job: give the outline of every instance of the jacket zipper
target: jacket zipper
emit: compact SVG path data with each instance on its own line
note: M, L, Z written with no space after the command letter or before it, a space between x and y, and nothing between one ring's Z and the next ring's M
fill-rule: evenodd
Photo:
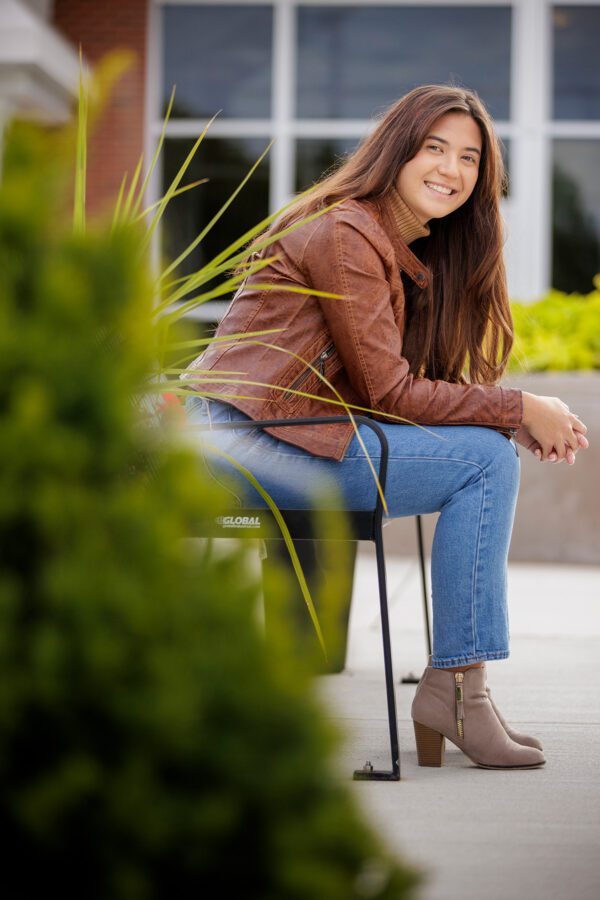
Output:
M489 423L480 423L470 421L472 422L456 422L452 424L457 425L473 425L493 428L499 431L506 432L510 432L513 436L517 434L520 429L517 427L501 425L493 425Z
M325 367L327 359L335 352L335 343L331 342L312 362L312 366L317 367L322 377L324 375ZM286 400L293 395L293 391L297 389L314 371L307 367L294 381L283 395L283 399Z
M248 273L239 285L235 292L231 302L239 297L245 289L249 277ZM261 255L259 251L254 251L249 258L250 261L253 262Z

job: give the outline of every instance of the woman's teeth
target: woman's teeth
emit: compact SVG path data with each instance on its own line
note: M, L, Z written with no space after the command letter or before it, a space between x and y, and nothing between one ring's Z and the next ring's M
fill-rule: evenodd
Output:
M426 186L437 193L442 195L449 196L455 192L450 189L447 189L440 186L434 185L431 183L425 182Z

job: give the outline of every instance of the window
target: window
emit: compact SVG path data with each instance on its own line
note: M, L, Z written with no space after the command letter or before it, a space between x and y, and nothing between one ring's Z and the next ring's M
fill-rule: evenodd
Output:
M352 6L299 6L298 14L297 114L299 118L368 118L418 84L445 82L451 79L478 92L495 118L508 119L510 115L511 8L507 6L376 6L367 4Z
M295 191L299 192L307 189L327 172L331 171L343 162L343 158L353 151L359 143L359 139L302 139L297 141L296 148L296 172Z
M600 38L600 5L594 6L555 6L552 13L554 48L554 69L553 118L559 120L581 120L600 119L600 67L598 63L598 46Z
M592 277L600 271L600 181L597 176L600 169L600 140L556 139L553 148L553 230L552 234L553 256L552 284L554 288L568 292L589 293L593 288Z
M587 293L593 289L592 277L600 271L600 142L600 72L598 65L598 37L600 33L600 5L572 5L562 4L551 7L553 42L553 80L552 201L552 286L562 291Z
M166 110L173 85L177 85L172 118L210 117L221 109L220 117L254 118L269 117L271 113L272 6L226 5L167 5L163 11L163 115Z
M163 248L169 259L175 259L197 236L219 210L269 144L269 139L215 138L201 142L180 186L205 178L209 181L172 199L167 206L163 234ZM187 274L198 269L235 239L268 215L269 158L272 148L227 210L178 270L178 275ZM195 140L171 138L165 143L163 169L163 184L169 186L193 146Z

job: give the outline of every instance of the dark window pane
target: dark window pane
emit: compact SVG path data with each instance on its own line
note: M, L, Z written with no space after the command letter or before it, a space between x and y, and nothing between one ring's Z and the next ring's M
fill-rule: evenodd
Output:
M338 166L342 164L345 157L355 150L361 140L354 138L332 139L298 139L296 146L296 170L295 191L305 190L324 175L329 174ZM501 144L502 153L505 166L510 179L510 141L506 138ZM510 180L508 194L503 196L510 196Z
M597 176L600 166L600 141L584 139L558 139L554 141L553 174L553 249L552 286L562 291L587 293L593 289L592 277L600 271L600 181Z
M295 190L299 192L307 189L327 172L329 174L342 163L345 156L353 151L358 145L360 140L356 138L332 139L320 139L298 139L296 146L296 177Z
M268 145L270 139L204 139L179 186L207 177L209 182L200 185L171 200L167 206L163 229L163 255L168 260L174 259L193 241L226 201ZM268 214L269 153L259 166L223 215L193 252L180 266L177 274L182 275L198 269ZM168 139L164 147L163 184L166 190L195 142L190 139Z
M187 118L211 116L220 110L219 119L227 117L257 118L270 116L271 97L272 7L237 5L215 6L169 6L163 9L164 60L163 113L166 109L173 85L177 85L172 118Z
M510 6L478 7L431 6L388 7L367 5L354 7L310 6L298 7L298 85L297 112L298 118L369 118L379 108L386 107L412 88L423 83L442 83L452 80L477 91L494 117L504 119L510 118L509 90L510 80L511 12Z
M598 63L598 47L600 39L600 6L558 6L553 9L554 65L553 118L562 120L591 119L600 119L600 67Z

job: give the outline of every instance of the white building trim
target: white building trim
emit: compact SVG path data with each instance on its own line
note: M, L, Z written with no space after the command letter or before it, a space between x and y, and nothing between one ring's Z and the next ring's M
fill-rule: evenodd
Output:
M78 55L68 42L41 18L17 0L0 0L0 99L4 108L21 117L31 118L48 123L63 123L71 117L73 109L72 102L78 91L79 69Z

